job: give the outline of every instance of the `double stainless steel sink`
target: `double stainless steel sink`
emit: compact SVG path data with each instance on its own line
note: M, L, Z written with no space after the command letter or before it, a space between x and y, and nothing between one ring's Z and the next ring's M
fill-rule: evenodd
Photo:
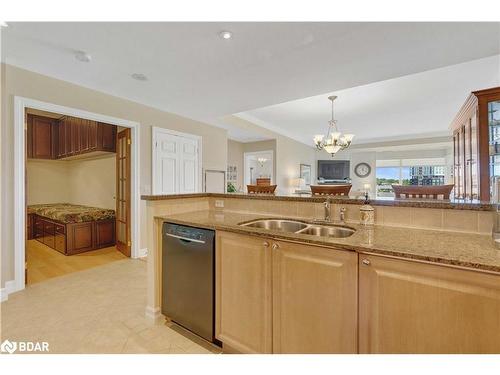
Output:
M305 234L326 237L343 238L348 237L355 233L356 230L352 228L344 226L331 224L324 224L308 223L300 221L284 219L260 219L249 222L239 224L245 226L270 230L277 231L300 234Z

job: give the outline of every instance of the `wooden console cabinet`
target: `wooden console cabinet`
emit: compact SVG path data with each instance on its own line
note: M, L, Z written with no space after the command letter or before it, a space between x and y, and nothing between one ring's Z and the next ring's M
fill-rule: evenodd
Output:
M71 255L115 245L115 219L65 224L48 219L35 214L31 214L32 230L32 238L66 255Z
M116 142L117 126L100 122L67 116L58 119L54 119L36 115L28 114L27 119L28 130L27 133L27 152L28 158L39 159L61 159L97 151L108 152L115 152L116 148Z
M485 201L489 201L491 197L490 184L492 176L500 176L500 128L500 87L472 92L449 127L453 132L454 166L454 194L456 198L467 199L479 199Z

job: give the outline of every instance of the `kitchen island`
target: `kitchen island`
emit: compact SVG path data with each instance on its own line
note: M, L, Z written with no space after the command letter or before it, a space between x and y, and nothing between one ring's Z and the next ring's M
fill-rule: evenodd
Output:
M216 288L215 331L226 352L253 353L500 353L500 337L489 333L500 330L500 253L488 235L378 226L368 228L353 224L348 226L356 230L352 237L336 238L265 229L241 225L259 219L286 219L282 216L204 210L156 217L157 234L165 222L216 230L215 282ZM290 220L309 223L311 219L294 217ZM159 279L162 269L157 269Z

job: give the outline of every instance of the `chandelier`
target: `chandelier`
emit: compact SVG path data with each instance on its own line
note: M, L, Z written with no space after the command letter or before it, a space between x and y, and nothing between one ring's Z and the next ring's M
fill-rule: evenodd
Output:
M263 157L259 157L257 160L261 167L263 167L265 163L266 163L268 159Z
M332 116L329 122L329 126L328 131L326 135L314 135L314 144L318 150L324 150L332 155L332 157L339 151L348 148L351 144L354 134L342 134L338 129L337 124L337 120L334 119L334 101L338 96L331 96L327 98L332 102Z

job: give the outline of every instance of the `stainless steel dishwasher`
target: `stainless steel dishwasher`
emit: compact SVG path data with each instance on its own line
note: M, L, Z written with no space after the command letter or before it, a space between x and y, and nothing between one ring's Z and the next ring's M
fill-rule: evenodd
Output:
M214 243L215 231L168 223L164 223L163 227L162 264L162 313L173 321L187 329L211 342L216 342L214 338L214 301L215 291L214 270L215 264Z

